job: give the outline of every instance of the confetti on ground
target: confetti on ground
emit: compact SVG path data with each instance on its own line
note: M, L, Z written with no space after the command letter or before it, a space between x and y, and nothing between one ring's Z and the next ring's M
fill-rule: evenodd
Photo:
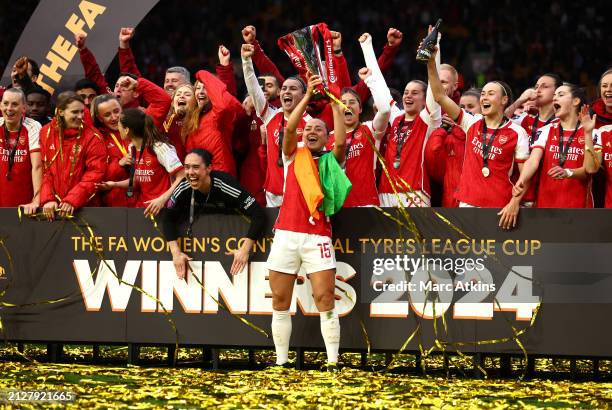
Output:
M0 361L0 391L9 389L32 390L60 390L74 392L78 397L73 403L20 403L16 408L50 407L79 409L88 408L128 408L133 409L174 408L307 408L318 407L324 409L347 408L456 408L604 408L612 406L612 383L595 381L492 379L482 380L452 376L400 374L362 370L346 367L338 375L314 370L299 371L288 369L270 368L259 370L228 370L214 371L188 366L201 360L202 349L181 349L178 354L181 365L177 368L101 365L66 363L59 364L21 361ZM92 360L92 346L66 346L65 361ZM125 360L128 354L125 347L105 346L99 350L103 360ZM141 357L146 360L158 360L157 367L164 358L165 349L149 347L141 349ZM233 350L220 353L222 361L247 361L248 351ZM538 370L552 370L558 367L565 368L570 361L538 359ZM25 355L34 359L43 359L45 351L41 345L26 345ZM260 364L272 361L270 351L257 351L255 359ZM358 363L359 354L343 354L345 364ZM323 356L309 353L306 360L320 365ZM0 358L15 360L8 348L0 348ZM399 362L406 366L414 366L414 356L406 355ZM441 358L433 358L427 362L432 369L441 366ZM384 353L372 356L374 364L384 364ZM587 361L578 361L578 370L588 371ZM610 371L610 361L602 362L602 370ZM494 365L496 358L485 362L485 366Z

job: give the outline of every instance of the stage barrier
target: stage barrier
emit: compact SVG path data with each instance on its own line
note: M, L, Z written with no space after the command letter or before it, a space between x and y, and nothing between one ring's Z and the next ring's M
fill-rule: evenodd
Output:
M496 209L418 209L403 211L368 209L346 209L334 218L334 246L338 263L336 283L336 307L341 316L341 349L398 350L412 337L405 348L413 351L419 348L454 351L522 354L521 344L529 354L612 357L612 331L608 323L612 308L612 269L608 260L612 252L612 218L608 210L521 210L519 228L508 232L497 227ZM265 262L270 249L275 210L267 210L269 230L256 245L248 269L233 277L229 273L232 257L229 252L237 248L249 225L245 217L233 214L204 214L195 222L193 237L182 241L183 249L193 257L191 277L178 281L159 227L138 209L92 208L82 210L73 220L51 222L19 218L17 209L0 209L0 236L4 250L0 250L0 315L4 340L24 342L175 344L238 347L271 347L270 324L272 306ZM318 317L308 278L301 273L294 290L292 347L323 349Z

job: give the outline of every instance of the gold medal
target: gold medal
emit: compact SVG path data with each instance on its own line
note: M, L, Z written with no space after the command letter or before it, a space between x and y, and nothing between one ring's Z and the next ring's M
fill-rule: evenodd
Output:
M400 165L400 160L395 160L393 164L394 169L397 169L395 170L399 169Z
M490 169L486 166L484 166L481 170L482 174L485 178L489 176L490 174Z

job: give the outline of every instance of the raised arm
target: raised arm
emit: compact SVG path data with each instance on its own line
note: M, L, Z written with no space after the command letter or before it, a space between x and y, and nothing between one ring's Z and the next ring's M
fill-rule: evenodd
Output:
M332 38L333 56L333 60L336 68L336 72L338 76L338 85L340 89L347 87L351 87L351 82L350 75L347 64L346 59L343 54L341 46L342 42L342 36L340 32L334 31L330 31Z
M164 131L163 124L171 105L171 98L163 89L150 81L142 77L140 77L136 80L128 76L124 76L122 81L121 86L130 89L136 90L148 104L148 107L143 111L152 117L156 126L160 131Z
M119 48L118 52L120 71L130 73L135 75L138 77L142 77L142 75L138 68L136 64L135 59L130 46L130 41L133 37L135 33L135 28L126 28L124 27L120 29L119 36Z
M250 24L242 30L242 34L244 42L245 43L253 46L253 61L260 73L269 73L275 76L281 85L285 80L284 76L280 72L275 64L269 58L265 53L256 38L256 28Z
M333 100L331 104L332 105L334 124L334 139L335 137L333 153L336 159L339 164L343 164L346 159L346 127L344 121L344 109Z
M243 44L241 48L241 52L243 72L244 79L249 95L252 97L257 117L264 119L268 106L264 93L259 84L253 66L252 58L254 51L254 46L250 44Z
M313 75L309 78L306 93L302 99L294 109L289 118L284 132L283 143L282 150L283 148L283 154L288 157L293 154L297 146L297 129L311 99L313 91L318 85L322 84L322 80L318 75ZM335 116L334 114L334 125L335 123Z
M376 60L381 72L384 73L389 70L393 63L396 55L399 49L399 45L401 44L403 36L402 32L394 28L389 28L387 35L387 41L380 56ZM364 82L360 80L354 87L354 89L358 94L362 101L366 101L369 97L370 90ZM369 65L373 65L371 61ZM370 66L366 65L370 68Z
M428 82L426 93L426 109L428 114L426 122L432 126L436 128L440 126L441 122L442 111L440 106L433 96L430 84ZM440 70L441 58L440 40L441 36L439 33L437 40L437 51L434 55L436 71L438 74ZM429 29L431 32L431 25Z
M219 64L216 65L215 70L217 77L227 86L227 91L235 97L237 96L237 86L234 74L233 66L231 62L231 55L229 50L224 45L220 45L218 50L218 54Z
M105 78L101 71L93 53L85 46L86 34L82 33L75 34L75 43L79 51L80 59L85 73L85 77L94 82L98 87L100 93L112 93Z
M380 140L387 128L390 117L390 109L391 97L390 92L383 77L376 77L372 75L369 68L362 68L359 72L360 78L366 83L372 94L377 111L373 120L372 123L374 131L374 135L377 140Z
M512 118L516 109L528 101L535 101L537 94L534 88L528 88L523 92L517 100L507 107L505 111L504 110L504 115L508 118Z
M446 94L439 78L437 66L436 55L439 49L436 47L427 64L428 78L428 90L431 90L432 97L449 116L456 122L461 112L460 107L449 97Z

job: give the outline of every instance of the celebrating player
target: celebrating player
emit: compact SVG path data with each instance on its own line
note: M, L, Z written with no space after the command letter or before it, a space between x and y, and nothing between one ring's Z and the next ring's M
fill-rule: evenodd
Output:
M166 139L155 126L151 117L135 107L122 111L119 123L119 130L123 139L131 139L131 144L128 149L132 165L129 172L129 178L118 182L112 181L107 181L102 184L104 188L113 188L118 187L127 189L128 198L134 197L135 207L145 207L145 215L157 215L161 209L165 207L174 189L180 182L184 176L183 166L177 156L174 147L168 144ZM172 177L173 183L169 183Z
M440 104L442 108L466 133L466 150L457 198L460 202L460 206L483 207L504 207L512 197L512 184L509 177L516 160L522 168L522 162L528 158L528 138L524 129L508 120L503 114L511 99L511 89L502 82L496 81L487 83L481 92L480 103L482 114L473 115L463 110L451 99L446 95L439 79L433 54L428 63L428 77L434 97Z
M312 198L318 187L320 193L320 181L312 174L318 175L313 168L318 163L331 160L343 163L346 157L346 129L344 123L344 111L333 102L334 131L335 141L332 153L322 153L328 138L328 132L324 122L319 119L311 119L305 125L303 135L304 144L298 144L298 128L303 120L303 116L315 87L322 83L320 77L312 75L309 80L306 93L289 116L282 145L282 150L285 173L285 197L275 225L275 235L268 262L273 300L272 330L278 365L287 365L288 359L289 341L291 334L291 317L289 311L294 284L298 271L302 268L309 277L314 296L315 304L320 313L322 335L325 343L329 370L337 370L338 353L340 338L340 326L338 315L335 311L335 270L336 266L334 249L331 240L331 224Z
M580 126L579 113L584 101L584 91L572 84L565 83L557 89L553 101L556 116L560 122L550 124L542 128L541 132L532 147L532 151L522 170L514 190L515 198L523 196L525 188L537 170L541 168L535 206L539 208L584 208L593 206L593 201L590 184L590 178L583 167L585 139L584 131ZM508 219L499 222L509 228ZM512 218L512 226L516 225L516 218Z

